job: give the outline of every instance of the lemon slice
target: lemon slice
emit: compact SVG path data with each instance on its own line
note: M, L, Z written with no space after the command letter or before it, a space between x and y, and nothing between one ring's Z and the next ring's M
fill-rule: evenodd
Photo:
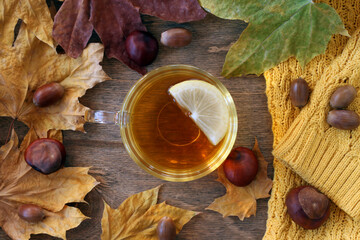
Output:
M204 81L198 80L187 80L170 87L169 92L180 107L191 113L190 117L213 145L217 145L225 135L227 131L229 122L229 112L223 96L219 89L213 85Z

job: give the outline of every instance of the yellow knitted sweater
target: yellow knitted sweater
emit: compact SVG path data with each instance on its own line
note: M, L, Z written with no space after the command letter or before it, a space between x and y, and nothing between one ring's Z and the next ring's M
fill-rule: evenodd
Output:
M360 84L360 29L357 29L348 42L342 54L334 60L326 69L317 83L311 95L310 102L302 110L273 152L274 156L282 160L287 164L306 181L317 188L324 193L339 207L356 220L360 220L360 129L352 130L340 130L330 126L326 120L330 107L329 103L331 96L337 87L346 84L350 84L359 90ZM349 109L359 112L360 108L360 99L358 96L348 108Z
M274 162L274 181L272 193L269 203L267 229L264 238L273 240L282 239L360 239L360 224L354 220L348 215L334 204L331 205L331 215L327 222L321 227L315 230L305 230L292 222L286 212L285 199L286 194L291 188L305 184L305 181L275 157ZM277 149L278 144L300 112L300 110L292 106L289 97L290 81L301 76L306 79L312 90L318 82L319 83L324 72L337 55L341 54L347 42L348 38L336 34L331 40L328 46L326 53L315 58L302 70L295 59L290 59L265 73L267 89L268 105L273 121L274 143L274 148ZM325 0L321 2L326 2L337 10L350 34L352 35L357 27L360 26L360 0ZM315 89L311 96L311 101L307 109L314 101ZM325 111L326 106L321 110Z

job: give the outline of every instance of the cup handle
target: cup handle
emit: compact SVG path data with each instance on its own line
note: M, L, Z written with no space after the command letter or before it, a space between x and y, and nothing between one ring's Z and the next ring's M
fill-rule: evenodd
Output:
M121 120L123 117L120 111L116 112L107 111L99 110L94 110L88 109L87 111L86 109L85 115L84 117L86 122L94 123L107 124L111 124L122 125L124 122Z

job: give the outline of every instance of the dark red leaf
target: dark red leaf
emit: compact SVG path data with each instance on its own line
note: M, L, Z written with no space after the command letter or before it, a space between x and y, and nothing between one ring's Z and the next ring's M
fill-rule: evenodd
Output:
M93 28L92 24L89 22L90 14L90 0L66 0L56 15L54 20L53 35L54 38L70 57L77 58L82 52L91 36Z
M78 57L86 46L89 39L94 28L105 47L105 53L108 58L116 58L135 70L142 74L146 74L146 69L138 65L130 59L125 46L126 37L133 31L146 31L146 27L142 23L139 12L139 8L142 13L156 16L165 20L180 22L199 20L206 16L206 12L202 9L197 0L106 0L66 0L55 17L53 32L53 37L65 51L68 55L74 58Z
M158 17L164 20L170 21L174 21L179 23L200 20L206 16L206 12L202 9L198 1L199 0L130 0L134 6L139 7L141 13L150 15Z
M93 0L91 3L91 16L90 20L103 43L105 47L105 53L107 57L111 58L113 57L123 62L131 68L142 74L146 74L146 69L138 65L130 59L126 51L125 44L126 37L132 32L136 30L142 31L146 31L146 27L142 23L138 9L134 7L131 3L126 0Z

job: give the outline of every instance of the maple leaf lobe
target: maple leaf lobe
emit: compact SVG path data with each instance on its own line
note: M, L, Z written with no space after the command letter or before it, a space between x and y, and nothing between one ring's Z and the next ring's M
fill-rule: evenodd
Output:
M12 239L26 240L30 238L31 234L36 234L45 233L57 237L65 239L67 230L78 226L86 218L79 209L64 205L70 202L83 202L86 194L90 191L98 184L95 179L88 174L88 168L64 168L55 173L48 175L44 175L32 169L24 160L24 152L28 145L38 137L33 128L31 128L18 149L18 138L14 130L13 131L9 142L0 148L0 182L2 183L0 189L0 226ZM44 209L45 218L41 222L35 223L30 223L18 217L18 208L24 204L34 204Z
M165 1L161 0L130 0L133 4L135 6L139 8L141 13L158 17L164 20L169 21L174 21L180 23L200 20L206 17L206 13L201 7L198 0L181 0L183 1L175 0L169 0Z
M0 45L0 56L5 64L0 64L0 74L4 83L0 87L0 116L8 116L23 122L29 127L33 127L39 136L46 137L48 129L53 129L62 130L66 129L77 130L83 130L84 119L84 115L87 108L79 103L78 98L84 95L88 88L92 88L95 84L110 79L103 70L99 63L103 57L103 46L100 44L89 44L89 46L78 59L73 59L65 55L58 55L54 49L39 41L34 34L32 34L25 24L22 24L16 40L13 46ZM33 95L35 90L44 85L52 82L56 82L61 84L65 90L64 96L56 103L48 107L42 108L36 107L33 102Z
M287 1L277 0L272 1L258 0L253 1L243 0L231 1L233 0L217 0L213 1L207 0L201 0L202 6L210 11L217 16L229 19L238 19L250 22L248 26L243 32L238 40L230 49L226 57L222 72L225 77L238 76L249 74L260 74L293 56L297 58L303 68L314 56L324 53L332 34L339 34L348 35L348 34L339 16L333 8L324 3L316 3L306 0L291 0Z
M222 164L218 169L218 181L224 185L226 189L226 193L225 195L215 199L206 209L216 211L220 213L225 217L230 216L236 216L242 221L246 218L256 214L256 200L260 198L266 198L270 196L269 192L272 187L272 180L268 178L267 173L267 169L268 163L264 158L262 154L258 145L257 139L255 139L255 143L252 150L256 156L258 160L259 164L259 169L257 174L254 180L248 185L244 187L238 187L232 184L226 177L224 171Z
M174 221L176 228L176 232L179 233L183 226L195 216L199 214L198 212L191 211L168 205L164 202L157 205L158 193L161 186L142 192L133 195L126 199L117 209L113 209L104 202L105 206L101 223L102 225L102 232L101 239L104 240L129 239L143 239L156 240L158 239L156 229L158 223L164 215L170 217Z
M115 58L121 61L127 65L132 69L137 71L142 74L146 74L146 69L140 66L130 59L125 47L125 41L127 36L134 31L147 31L146 27L142 23L138 8L135 8L131 3L126 0L119 0L115 1L111 0L105 0L101 1L92 1L91 8L91 16L90 21L93 25L95 30L98 34L105 47L105 55L110 58Z
M52 34L54 38L70 57L75 58L79 57L83 50L86 46L90 38L92 33L93 27L89 20L90 16L90 0L69 0L64 2L58 12L55 16L53 30Z
M14 30L15 26L19 19L21 19L25 22L32 33L36 35L37 38L47 44L51 47L54 47L54 43L51 34L51 30L53 25L53 21L51 17L50 12L48 8L45 0L2 0L0 3L0 43L8 46L12 44L14 40Z

